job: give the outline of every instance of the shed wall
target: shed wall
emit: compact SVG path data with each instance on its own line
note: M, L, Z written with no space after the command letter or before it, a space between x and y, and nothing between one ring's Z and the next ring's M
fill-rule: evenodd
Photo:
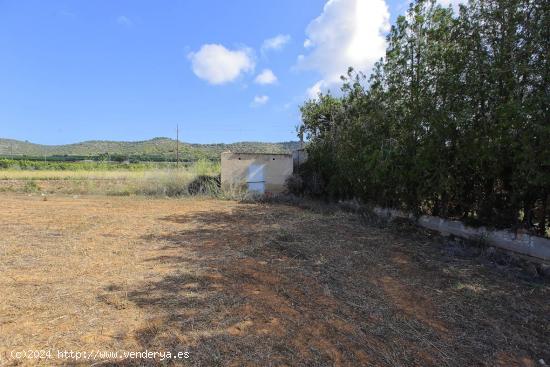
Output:
M293 162L292 155L250 154L228 153L222 153L221 158L221 181L222 187L226 187L237 186L246 187L247 183L248 171L249 166L253 164L265 164L265 191L271 193L280 193L284 191L286 179L293 173Z

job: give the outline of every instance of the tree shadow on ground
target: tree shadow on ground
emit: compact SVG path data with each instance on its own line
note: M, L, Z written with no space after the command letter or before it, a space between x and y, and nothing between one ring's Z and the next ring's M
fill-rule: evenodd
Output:
M320 215L281 205L243 205L230 211L214 211L162 217L158 221L168 221L182 227L173 233L146 235L144 239L161 245L158 254L146 261L167 271L128 292L128 300L145 311L148 317L135 336L141 348L151 351L190 352L189 360L170 360L163 363L204 366L227 365L357 366L364 365L502 365L524 362L536 357L550 359L543 342L550 335L548 307L544 302L548 288L503 278L495 269L480 269L478 260L446 257L440 244L424 233L414 233L365 225L355 216L347 214ZM133 359L110 364L116 366L157 365L159 360ZM521 303L523 294L531 292L530 302Z

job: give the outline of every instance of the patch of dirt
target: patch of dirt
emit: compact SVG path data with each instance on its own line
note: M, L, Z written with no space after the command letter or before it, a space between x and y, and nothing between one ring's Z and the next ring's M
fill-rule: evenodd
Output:
M525 277L507 265L492 266L489 258L463 251L450 253L448 244L427 232L366 223L359 216L337 211L320 213L292 206L197 199L170 200L129 197L84 196L80 197L49 196L47 202L36 196L1 194L0 282L0 365L35 365L37 360L13 360L11 350L41 349L87 351L153 351L190 352L187 360L165 360L165 365L228 366L259 365L316 366L392 366L537 365L539 358L550 362L550 285L542 279ZM160 365L160 358L94 359L103 366ZM38 361L42 365L91 365L91 361L54 359Z
M399 310L410 317L415 317L425 324L442 334L446 333L448 330L445 324L434 318L434 308L429 299L425 298L422 294L414 293L414 288L406 286L395 279L388 276L383 276L378 280L377 285L379 285L387 296Z

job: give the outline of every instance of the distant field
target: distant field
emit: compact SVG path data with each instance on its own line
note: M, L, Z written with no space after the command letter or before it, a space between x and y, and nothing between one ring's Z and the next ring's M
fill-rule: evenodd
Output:
M191 162L181 162L177 165L176 162L138 162L128 163L105 161L91 161L87 160L77 161L62 161L48 160L44 161L38 160L14 159L0 158L0 170L11 170L36 171L40 170L51 171L110 171L114 170L133 171L137 171L164 168L189 167L195 164ZM203 159L198 162L216 162Z
M2 170L0 173L0 180L125 180L142 178L149 174L153 174L155 172L166 172L171 171L175 173L177 170L152 170L146 171L142 170L138 171L118 170L99 171L78 170L70 171L48 170L26 171L28 170ZM179 170L180 173L187 173L187 170Z
M214 183L220 172L220 167L218 163L203 160L186 167L174 168L147 167L142 164L130 165L116 169L106 165L97 165L92 169L27 170L21 169L0 169L0 191L50 194L54 193L71 194L141 195L174 196L181 196L189 194L189 186L201 179L199 186L204 184L204 177L212 177L206 184L212 186L206 189L216 191ZM64 166L71 165L76 165L80 163L60 163Z

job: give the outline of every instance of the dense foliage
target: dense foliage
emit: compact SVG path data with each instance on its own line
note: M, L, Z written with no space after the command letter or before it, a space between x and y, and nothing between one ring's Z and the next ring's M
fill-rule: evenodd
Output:
M478 0L461 7L458 14L431 1L421 0L411 5L406 16L399 17L389 33L386 55L376 66L370 80L352 70L343 78L342 95L321 94L318 99L306 102L301 108L303 123L299 130L308 138L309 163L303 168L304 183L311 193L336 198L356 198L376 204L501 227L526 227L546 235L550 217L550 74L550 3L546 0Z

